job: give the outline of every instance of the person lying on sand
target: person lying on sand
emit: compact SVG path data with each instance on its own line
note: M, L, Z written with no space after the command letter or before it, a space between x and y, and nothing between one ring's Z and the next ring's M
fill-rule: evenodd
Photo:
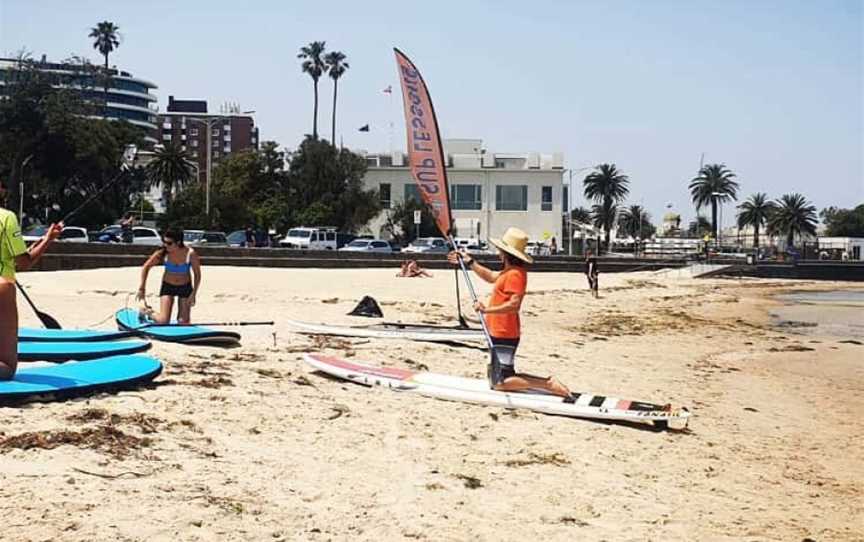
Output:
M527 286L527 275L526 264L532 263L533 259L524 252L528 241L527 234L516 228L509 228L501 239L489 239L498 250L498 255L504 266L502 272L493 271L480 264L465 252L460 253L465 265L484 281L494 284L494 290L486 304L478 300L473 307L485 317L495 353L499 361L497 369L490 364L490 379L493 383L493 389L500 391L514 391L543 390L568 399L572 396L570 390L554 377L540 377L515 372L515 353L520 341L521 329L519 313ZM459 253L450 252L447 259L453 264L458 265Z
M431 278L432 274L420 267L418 263L414 260L407 260L402 263L400 271L396 276L399 277L424 277Z

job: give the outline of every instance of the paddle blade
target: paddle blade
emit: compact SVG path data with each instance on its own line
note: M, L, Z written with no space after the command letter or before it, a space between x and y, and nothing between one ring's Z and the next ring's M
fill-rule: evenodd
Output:
M53 329L58 330L63 328L56 319L49 315L42 312L37 311L36 314L42 323L45 328L49 329Z

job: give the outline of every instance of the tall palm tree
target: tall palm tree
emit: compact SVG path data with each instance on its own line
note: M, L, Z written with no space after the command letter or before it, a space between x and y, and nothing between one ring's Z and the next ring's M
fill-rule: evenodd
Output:
M166 204L170 204L176 188L183 187L192 177L193 164L188 154L175 144L169 144L162 147L156 147L154 158L147 166L147 173L150 181L161 187Z
M738 227L743 228L751 226L754 232L754 248L759 249L759 233L762 226L766 225L775 208L774 202L770 201L765 193L754 193L744 202L738 206L739 212L737 216Z
M325 41L313 41L308 45L300 48L300 53L296 56L302 60L301 67L303 72L309 74L313 81L314 95L313 126L313 139L317 139L318 87L318 82L322 74L326 72L328 68L322 57L325 50Z
M112 22L108 21L98 22L97 26L92 28L89 37L94 38L93 47L99 51L104 57L104 71L103 75L104 81L104 103L105 112L107 115L108 89L110 80L109 71L109 54L119 47L119 27Z
M332 131L331 142L335 147L336 117L337 93L338 81L350 67L346 61L346 56L342 52L336 51L331 51L324 58L330 78L334 81L333 100L332 125Z
M641 238L646 224L650 224L650 217L641 205L632 205L623 211L619 219L619 226L628 236L636 238L637 237Z
M594 225L604 229L607 249L609 248L611 232L617 217L618 204L629 194L629 178L618 170L614 164L601 164L583 180L585 198L596 202L592 209Z
M718 202L729 200L737 200L738 183L734 180L735 174L726 168L725 164L708 164L701 168L698 176L691 180L689 187L692 199L698 210L703 207L710 205L712 213L712 231L716 239L718 235L718 224L717 220Z
M806 200L803 195L796 193L783 195L775 204L775 209L767 220L767 230L770 235L777 235L782 234L786 236L787 247L792 247L794 243L794 236L805 234L816 235L817 214L815 206Z

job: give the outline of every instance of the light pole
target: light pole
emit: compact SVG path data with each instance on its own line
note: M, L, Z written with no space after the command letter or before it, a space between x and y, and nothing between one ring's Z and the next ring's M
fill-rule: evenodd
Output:
M200 123L206 126L207 134L207 148L206 171L205 202L205 213L209 222L210 210L210 194L212 167L212 144L211 140L212 134L212 126L219 122L223 122L230 117L220 116L205 119L190 117L190 121ZM241 115L250 115L256 112L254 111L243 111Z
M568 256L572 256L572 224L571 224L573 192L572 191L572 182L573 174L586 170L595 168L597 166L591 165L593 166L587 166L575 169L568 169L569 176L568 183L567 211L565 217L566 234L568 241Z
M25 167L27 166L34 156L33 154L27 156L21 165L20 171L19 186L19 210L18 217L19 223L23 223L23 213L24 191L24 177Z

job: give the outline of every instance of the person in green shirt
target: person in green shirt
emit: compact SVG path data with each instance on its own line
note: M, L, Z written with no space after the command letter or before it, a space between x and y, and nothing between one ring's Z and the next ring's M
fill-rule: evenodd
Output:
M28 270L41 258L47 248L59 235L63 228L63 223L52 224L42 239L35 243L28 249L24 243L16 215L4 208L7 192L5 181L0 178L0 380L10 380L14 375L17 367L18 319L16 296L15 274L16 270Z

